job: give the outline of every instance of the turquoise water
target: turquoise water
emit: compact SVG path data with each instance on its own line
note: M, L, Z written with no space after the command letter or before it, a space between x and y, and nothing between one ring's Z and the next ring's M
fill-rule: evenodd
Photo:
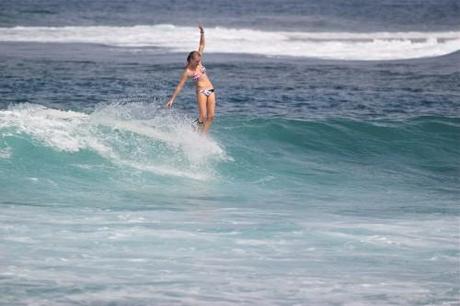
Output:
M0 112L2 142L0 163L2 194L3 270L2 293L7 303L44 304L50 300L57 304L87 303L92 304L200 304L269 303L282 304L351 303L355 299L368 303L393 304L430 303L434 301L454 302L458 296L458 287L453 285L458 277L458 156L460 122L458 118L418 117L402 121L377 120L361 121L342 118L308 120L222 116L209 138L194 133L186 114L168 113L150 104L129 103L121 105L105 105L90 113L57 110L31 104L12 106Z
M198 184L222 189L219 194L228 188L257 197L266 198L268 193L283 197L282 205L292 204L296 207L304 206L306 201L344 202L373 200L386 205L379 209L390 213L393 207L399 215L404 207L405 195L428 201L420 210L431 209L441 212L455 212L455 198L458 194L458 169L459 119L429 116L412 118L403 121L377 120L366 121L341 118L310 119L254 118L231 116L221 118L211 138L194 133L187 115L168 112L150 104L130 103L119 105L106 105L91 113L58 110L32 104L11 106L1 113L3 186L12 188L7 198L18 197L18 201L28 200L17 192L17 186L28 185L27 191L40 192L41 188L51 197L75 197L69 192L83 186L118 191L120 185L141 188L138 184L160 186L169 194L169 188L177 188L188 193ZM437 203L444 198L447 203ZM48 188L53 188L56 192L49 192ZM69 189L63 193L58 190Z

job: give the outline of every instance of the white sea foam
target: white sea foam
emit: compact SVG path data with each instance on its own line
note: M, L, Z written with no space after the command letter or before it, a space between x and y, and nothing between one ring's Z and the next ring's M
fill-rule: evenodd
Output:
M94 146L94 139L86 137L77 137L82 134L80 127L87 122L87 115L80 113L69 111L62 111L38 105L25 103L11 107L6 110L0 111L0 128L14 128L14 131L30 135L35 139L49 146L61 151L66 151L73 152L90 147L93 142Z
M460 50L460 31L436 32L379 32L361 33L339 32L306 32L264 31L252 29L237 29L217 27L206 29L207 40L206 53L236 53L255 54L269 56L287 56L350 60L392 60L441 56ZM186 52L197 47L198 36L196 28L162 24L157 25L142 25L125 27L113 26L78 26L56 27L22 27L0 28L0 41L79 43L92 43L123 47L154 47L165 48L171 51Z
M190 125L190 119L171 116L158 115L154 107L144 104L107 105L99 108L91 114L53 109L38 105L26 103L9 107L8 109L0 111L0 136L22 134L30 136L34 142L50 147L54 150L68 152L77 152L81 150L89 150L94 152L116 164L154 173L160 175L168 175L198 179L209 179L212 175L212 168L209 164L213 159L222 160L225 156L225 152L214 140L194 132ZM13 152L9 148L0 150L1 158L8 158ZM135 119L142 114L150 113L150 118Z

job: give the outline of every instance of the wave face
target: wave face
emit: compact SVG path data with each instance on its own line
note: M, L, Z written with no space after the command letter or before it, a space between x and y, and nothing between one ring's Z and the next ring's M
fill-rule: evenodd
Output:
M211 53L239 53L269 56L287 56L342 60L395 60L442 56L460 50L460 32L456 31L442 32L384 32L362 33L332 32L305 32L265 31L250 29L241 29L217 27L207 29L208 42L206 52ZM197 40L196 28L163 24L149 26L145 25L133 26L75 26L53 27L24 27L0 28L0 41L31 42L89 43L123 47L147 47L164 48L169 51L186 52L196 48Z
M99 106L90 114L73 111L64 111L27 103L10 107L0 112L1 159L20 164L25 159L40 157L37 166L44 167L40 159L46 159L50 164L71 158L73 166L90 168L98 164L128 170L150 173L160 177L201 180L231 180L239 184L265 182L258 187L280 189L301 185L322 187L322 192L326 190L322 185L327 178L334 182L347 179L351 189L364 185L369 191L383 184L397 188L418 185L428 188L438 184L437 180L444 182L439 188L454 191L458 182L456 176L460 170L458 166L460 122L457 118L426 116L397 121L328 118L306 119L302 120L274 118L249 118L242 116L222 117L215 133L218 140L197 134L191 125L192 119L177 113L168 114L151 104L140 103L110 104ZM47 175L50 179L56 170L53 166ZM218 143L226 142L226 149ZM352 172L356 175L352 178L347 176ZM94 170L97 176L98 166Z
M399 206L406 195L431 198L431 192L441 192L448 199L451 195L458 194L460 168L457 162L460 157L460 140L458 136L460 132L460 122L458 118L447 118L432 116L424 116L401 121L383 120L360 120L341 118L303 120L273 119L234 119L231 126L227 123L225 130L228 155L239 161L239 165L227 165L225 169L229 177L241 179L248 182L260 182L267 189L285 188L298 193L299 199L328 197L337 192L337 187L344 188L345 193L341 193L340 202L351 202L371 196L377 202L382 201L383 207ZM398 200L394 198L387 202L385 194L388 190L399 191L402 197ZM427 205L436 210L439 203L432 197L433 202ZM235 172L234 166L242 171ZM366 209L368 202L364 200Z

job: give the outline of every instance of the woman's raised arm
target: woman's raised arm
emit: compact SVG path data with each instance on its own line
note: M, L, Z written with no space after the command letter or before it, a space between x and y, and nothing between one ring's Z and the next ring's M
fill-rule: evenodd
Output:
M204 30L202 25L201 24L198 26L200 30L200 41L198 51L201 55L203 55L204 47L205 47L205 43Z

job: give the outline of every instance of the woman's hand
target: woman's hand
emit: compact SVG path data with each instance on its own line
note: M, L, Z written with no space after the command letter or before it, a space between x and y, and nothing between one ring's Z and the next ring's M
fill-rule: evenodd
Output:
M202 24L200 23L198 26L199 30L200 28L200 33L204 33L204 29Z
M174 99L170 98L172 99L168 100L168 101L165 105L165 107L171 108L173 103L174 103Z

